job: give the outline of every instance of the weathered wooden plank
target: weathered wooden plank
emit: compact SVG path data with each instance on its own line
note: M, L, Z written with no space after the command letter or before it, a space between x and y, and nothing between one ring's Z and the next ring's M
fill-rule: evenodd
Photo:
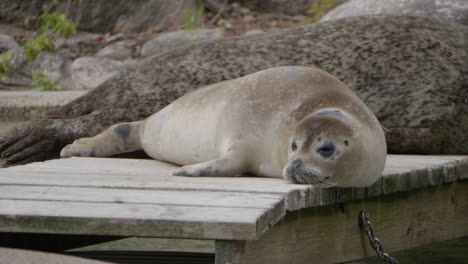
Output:
M3 264L106 264L110 264L110 262L105 262L63 255L26 250L15 249L5 248L0 248L0 263Z
M125 159L105 158L73 157L73 158L49 160L45 162L38 162L20 166L11 167L6 169L13 171L34 172L57 172L57 170L68 173L92 173L96 172L102 174L109 174L126 175L130 174L141 175L150 175L156 171L161 175L168 176L172 174L172 170L179 167L173 164L151 159Z
M307 186L290 184L281 179L277 179L254 177L231 177L227 178L207 177L188 178L184 177L175 177L171 175L173 165L151 160L77 158L57 160L21 166L0 170L0 183L7 184L16 184L54 186L62 186L118 188L128 188L162 190L174 190L178 189L204 191L252 192L267 193L280 193L286 196L287 210L297 210L305 207L330 204L369 197L377 196L382 194L410 190L466 178L468 177L468 168L466 156L425 156L403 155L389 155L384 177L372 186L362 189L334 189L322 190ZM411 167L411 168L395 168L396 166ZM417 166L410 164L413 159ZM397 165L402 163L409 163L409 165Z
M49 185L55 185L83 187L128 188L165 190L163 189L178 189L208 191L227 191L246 192L279 193L286 194L297 189L308 189L309 186L289 184L281 179L254 177L182 177L172 176L173 165L154 160L111 159L83 158L72 158L68 159L54 160L41 163L35 163L23 166L18 166L0 170L0 183L6 184Z
M284 213L283 203L279 203L269 210L258 208L244 208L162 205L131 204L69 202L13 200L0 200L1 213L0 218L0 231L9 232L38 232L72 234L84 234L130 236L141 236L213 239L255 239L263 233L268 227L283 217Z
M232 264L236 264L249 263L244 260L245 258L243 253L245 246L245 241L236 241L220 240L216 240L215 243L215 264L225 264L227 263ZM275 261L271 263L276 263Z
M85 173L114 174L152 175L156 171L158 175L163 175L164 177L171 176L172 172L177 166L172 164L154 160L128 159L120 159L104 158L79 158L76 157L68 159L51 160L47 162L36 163L9 168L10 171L19 171L36 173L37 172L57 172L57 170L66 173ZM432 167L436 167L448 162L465 160L467 156L442 156L430 155L426 156L420 155L388 155L386 165L386 169L398 170L398 173L416 169L422 169ZM383 176L389 173L384 171Z
M290 184L281 179L264 178L256 177L178 177L174 176L162 177L156 172L151 175L133 175L103 174L47 172L41 172L31 173L6 171L5 169L0 169L0 184L11 185L63 186L85 187L120 188L156 190L178 190L211 191L244 192L261 193L286 194L292 191L299 190L307 190L311 186Z
M144 251L177 252L206 253L215 253L215 240L209 240L185 239L161 238L152 238L133 237L112 241L83 247L70 250L66 252L95 251Z
M347 261L376 254L368 244L367 238L361 234L358 225L358 211L365 210L370 213L370 219L374 226L376 235L381 241L388 252L409 248L468 235L468 180L457 182L406 193L399 193L358 202L352 202L341 205L311 208L288 213L284 219L272 228L257 241L247 241L242 245L237 244L233 241L231 246L236 246L237 257L239 263L311 263L311 260L317 260L321 263L333 263ZM226 248L226 242L221 240L219 250Z
M111 225L115 230L106 229L106 234L143 235L143 230L150 232L145 235L180 237L230 239L256 239L289 210L340 203L421 188L468 178L468 164L465 156L389 156L385 177L368 188L322 189L309 186L289 184L285 180L255 177L199 177L195 178L175 177L171 175L173 165L151 160L102 159L92 158L76 158L50 161L5 169L0 169L0 196L5 200L0 200L0 205L11 205L7 210L0 206L0 217L6 232L9 226L23 232L38 232L90 234L102 234L99 229L89 228L86 224L89 220L97 226L105 226L106 222L116 222L123 225ZM132 212L130 208L140 208L151 212L151 216L140 215L138 221L145 224L138 230L129 219ZM222 214L233 213L242 207L258 211L249 216L238 215L239 218L229 218ZM238 233L233 231L241 218L250 223L249 227L242 227ZM175 207L171 219L166 219L167 207ZM218 231L215 219L224 223L223 228L228 231ZM127 212L128 218L117 218L119 210ZM211 229L215 233L205 232L204 226L215 225ZM177 192L190 194L188 198L178 197ZM389 168L396 168L397 173L387 173ZM153 206L166 209L151 211ZM14 222L12 216L25 221ZM211 201L214 193L220 195ZM39 211L30 211L37 208L33 204L39 206ZM176 229L169 228L172 221ZM414 160L414 164L408 163L407 159ZM279 197L275 204L274 194ZM189 204L184 202L193 197ZM257 202L253 197L261 197ZM37 220L43 225L35 225ZM213 211L206 211L213 206ZM216 212L220 210L219 219Z
M175 190L170 191L160 190L156 192L152 190L119 189L99 188L84 188L53 186L40 186L0 185L0 199L9 200L53 201L78 202L114 203L131 204L141 204L174 205L214 207L247 208L261 208L266 209L273 208L277 203L282 202L284 196L277 194L245 193L233 192L218 192Z

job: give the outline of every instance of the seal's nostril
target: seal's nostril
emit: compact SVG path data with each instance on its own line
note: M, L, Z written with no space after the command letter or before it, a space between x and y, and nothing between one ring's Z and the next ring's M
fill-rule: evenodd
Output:
M291 162L291 168L296 169L302 165L303 163L304 162L300 159L297 159Z
M316 150L322 157L327 158L331 157L335 152L336 149L333 143L327 141L323 144Z

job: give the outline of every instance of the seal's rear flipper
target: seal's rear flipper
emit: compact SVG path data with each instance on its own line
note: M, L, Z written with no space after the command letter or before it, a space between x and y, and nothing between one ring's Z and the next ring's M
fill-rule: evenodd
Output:
M222 177L229 176L235 176L249 171L249 165L250 167L248 145L245 141L239 140L231 144L224 156L218 159L212 160L205 162L192 165L187 165L175 170L173 173L174 176L218 176Z
M93 137L87 138L83 138L76 140L71 144L62 149L60 156L63 158L74 156L89 157L105 157L115 155L117 154L130 152L142 149L140 141L139 132L141 121L136 122L116 124L110 127L103 132Z

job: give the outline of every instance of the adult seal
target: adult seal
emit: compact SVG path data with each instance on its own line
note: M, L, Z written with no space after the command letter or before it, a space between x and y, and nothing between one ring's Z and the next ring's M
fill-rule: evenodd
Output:
M386 155L386 142L381 126L376 117L354 93L335 77L321 70L305 67L288 66L268 69L239 78L210 85L185 95L143 121L117 124L94 137L79 139L61 151L61 157L80 156L107 156L142 149L153 158L187 166L174 170L174 175L187 176L231 176L246 173L270 177L283 177L295 183L313 184L325 187L331 186L352 187L367 186L379 178L384 167Z
M142 120L157 112L181 96L200 87L240 77L269 68L290 65L314 67L327 71L345 83L375 114L386 131L387 146L390 153L429 154L468 154L468 70L468 27L454 23L448 23L425 17L380 15L347 18L265 33L198 43L181 47L147 59L139 65L122 71L82 97L47 113L47 118L26 123L18 130L13 130L0 137L0 156L4 158L9 166L58 157L61 149L78 138L95 136L113 124Z

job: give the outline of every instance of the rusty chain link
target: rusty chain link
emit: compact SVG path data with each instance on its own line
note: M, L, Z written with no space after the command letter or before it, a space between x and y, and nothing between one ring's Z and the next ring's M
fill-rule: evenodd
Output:
M361 211L359 214L359 223L361 231L365 233L368 237L370 246L375 250L379 258L383 261L388 264L399 264L398 261L385 252L379 239L375 236L374 229L369 219L369 215L366 211Z

